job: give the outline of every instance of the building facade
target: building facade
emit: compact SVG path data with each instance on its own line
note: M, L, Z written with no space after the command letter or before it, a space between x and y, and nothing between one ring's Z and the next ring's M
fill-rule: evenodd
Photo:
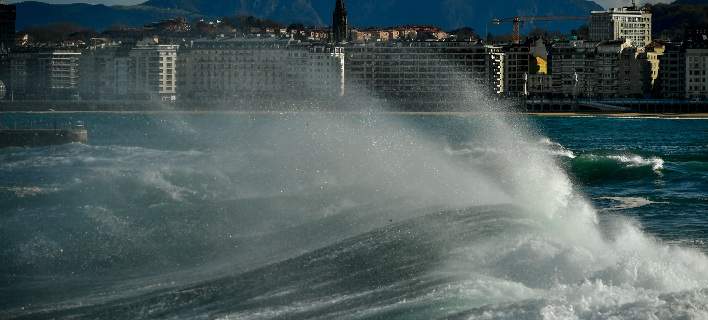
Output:
M685 98L692 100L704 100L708 99L708 49L704 46L690 46L685 49L685 59L686 63L685 74Z
M80 96L85 100L111 100L128 99L130 76L129 72L131 65L131 61L129 55L130 49L119 46L104 46L87 49L83 53L80 62L81 75L80 82Z
M426 42L404 42L357 44L347 47L346 55L347 85L358 90L362 89L387 98L433 97L459 93L482 87L495 94L503 94L505 85L504 72L505 57L501 47L489 46L473 42L446 42L428 41ZM474 85L473 89L467 86Z
M145 100L159 100L168 102L175 101L177 97L177 54L179 47L178 45L162 45L155 42L145 41L140 43L130 50L128 55L129 59L129 78L128 95L134 99Z
M16 51L11 54L10 84L8 88L11 98L39 100L57 99L59 100L78 99L79 85L79 60L82 53L70 50L48 49L50 50L26 51Z
M193 41L179 56L180 98L195 100L205 99L227 101L237 99L250 99L259 97L304 98L313 98L317 97L328 98L341 96L344 92L344 59L343 48L329 45L304 43L295 40L279 39L259 39L240 38L228 39Z
M646 10L634 8L612 8L606 11L592 11L589 28L591 41L597 41L630 40L634 46L641 47L648 45L652 42L652 14Z
M551 95L561 98L593 98L597 99L620 98L642 98L650 95L658 66L658 56L654 53L648 54L645 49L632 46L631 40L611 40L613 41L594 42L576 41L553 44L551 51L551 80Z
M552 76L551 93L556 96L564 98L585 97L589 97L595 95L598 88L595 87L596 82L595 65L597 42L575 41L563 42L556 43L551 46L551 68L550 72Z
M527 84L528 76L531 72L531 61L530 46L527 44L516 44L504 47L505 60L504 69L504 78L505 82L504 87L505 88L504 93L508 96L517 97L525 95L528 93L526 86Z
M682 44L673 43L669 43L665 46L663 54L659 57L659 66L656 84L658 96L668 99L681 99L685 98L686 92L686 61L685 50Z

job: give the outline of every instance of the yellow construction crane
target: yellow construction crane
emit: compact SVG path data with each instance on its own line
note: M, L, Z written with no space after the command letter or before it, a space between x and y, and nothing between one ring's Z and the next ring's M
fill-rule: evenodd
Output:
M500 25L506 23L513 23L513 40L516 44L520 43L521 38L520 31L524 23L528 22L543 21L555 21L578 20L587 20L590 18L587 16L516 16L509 18L496 18L491 20L491 23L495 25Z

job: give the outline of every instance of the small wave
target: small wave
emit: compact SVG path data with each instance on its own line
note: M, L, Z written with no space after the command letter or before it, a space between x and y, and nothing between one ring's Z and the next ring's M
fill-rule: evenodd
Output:
M660 177L663 175L665 161L658 157L643 157L639 155L631 154L613 154L601 155L589 153L591 154L583 154L574 159L570 163L573 175L581 181L631 180L638 179L646 179Z
M659 171L664 169L664 160L660 158L656 157L649 158L647 159L637 155L612 155L607 158L627 164L632 167L648 166L650 165L654 171Z

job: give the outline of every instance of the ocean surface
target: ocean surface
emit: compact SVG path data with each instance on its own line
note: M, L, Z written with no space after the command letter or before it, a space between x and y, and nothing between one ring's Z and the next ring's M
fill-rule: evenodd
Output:
M82 121L89 129L90 143L47 147L0 149L0 319L691 319L708 319L708 120L586 117L559 117L344 114L158 114L87 113L26 114L1 114L1 123L44 125Z

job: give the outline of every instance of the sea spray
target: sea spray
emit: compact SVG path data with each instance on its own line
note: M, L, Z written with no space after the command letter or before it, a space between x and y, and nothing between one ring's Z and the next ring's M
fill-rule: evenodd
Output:
M706 309L706 257L695 251L667 245L643 233L637 222L622 217L598 224L599 216L564 171L564 157L555 155L522 119L491 116L463 117L395 117L369 113L362 115L274 115L210 117L205 129L182 130L222 137L205 146L159 148L118 144L7 151L0 171L17 185L27 176L43 176L25 187L56 188L50 193L35 193L3 203L3 258L7 258L3 275L12 274L3 315L39 318L210 318L237 319L384 318L605 319L643 319L651 316L701 318ZM479 147L471 153L448 152L460 145ZM207 122L202 115L189 122ZM69 280L48 280L46 274ZM2 196L17 196L10 190Z
M10 258L4 268L26 279L40 279L50 273L69 280L42 283L37 287L56 298L41 300L18 277L11 280L14 295L3 300L12 316L115 318L194 318L206 316L226 319L301 318L499 318L503 319L608 318L640 319L652 314L700 316L705 308L705 256L694 251L668 246L642 233L636 222L622 218L599 224L598 216L561 167L567 157L555 155L533 129L516 123L523 120L488 117L394 117L372 113L363 115L281 115L239 116L195 132L220 133L224 141L188 150L121 146L69 146L48 150L10 150L1 169L9 177L33 174L49 177L32 185L38 188L53 186L52 193L28 194L3 206L12 215L3 221L5 257ZM473 153L449 152L459 145L476 147ZM54 288L72 286L76 289L69 293ZM43 152L50 152L51 162L42 159ZM55 207L59 197L68 205Z

